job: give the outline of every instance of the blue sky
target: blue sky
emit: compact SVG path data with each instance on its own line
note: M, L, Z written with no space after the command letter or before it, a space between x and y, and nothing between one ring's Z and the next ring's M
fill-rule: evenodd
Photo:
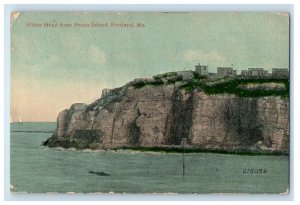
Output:
M215 72L217 66L229 66L233 64L235 69L239 70L251 67L263 67L269 70L274 67L289 67L289 16L285 13L211 13L91 13L69 12L59 13L26 12L12 14L11 23L11 108L12 118L16 119L20 116L26 121L55 121L58 112L76 102L90 103L100 97L102 89L121 86L136 77L148 77L158 73L188 69L194 69L194 65L198 63L208 65L211 72ZM142 23L146 26L141 28L107 27L102 28L80 27L63 28L29 27L25 23L34 23L38 24L51 23L59 25L61 23L74 25L76 23L85 24L98 23L131 24Z

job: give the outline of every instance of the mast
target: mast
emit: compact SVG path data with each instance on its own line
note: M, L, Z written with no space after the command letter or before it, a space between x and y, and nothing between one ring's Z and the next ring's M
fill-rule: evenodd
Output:
M182 175L185 176L185 146L186 138L182 138L182 144L183 148L182 157L182 171L183 169Z

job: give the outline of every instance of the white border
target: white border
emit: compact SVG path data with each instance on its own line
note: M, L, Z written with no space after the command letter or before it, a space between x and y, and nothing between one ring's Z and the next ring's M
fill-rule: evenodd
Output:
M131 194L121 195L117 194L113 195L86 195L78 194L74 195L60 194L56 195L42 194L11 194L9 190L9 118L9 93L10 95L9 82L10 78L9 71L10 54L9 17L10 12L15 10L24 11L30 11L34 10L39 11L110 11L282 11L289 12L291 16L291 66L290 64L291 72L291 125L290 129L291 133L291 145L292 145L297 141L293 138L294 128L294 120L296 108L294 110L294 104L296 97L293 95L294 91L294 87L297 71L293 69L294 55L293 51L294 39L293 41L294 25L294 14L293 5L251 5L247 4L239 5L220 4L200 5L50 5L44 4L46 5L5 5L4 10L5 25L4 40L5 49L4 50L4 72L1 68L0 76L4 76L4 89L3 87L4 93L1 92L0 98L4 100L4 118L1 117L1 130L4 130L4 191L4 200L29 201L38 201L42 200L57 201L75 200L80 201L109 200L107 201L122 200L127 201L152 200L156 201L177 200L190 200L217 201L221 200L226 201L237 200L263 200L261 201L270 200L293 200L294 194L293 184L294 178L294 163L293 146L291 146L291 184L291 191L289 195L236 195L230 194L222 195L218 194L198 195L155 195ZM54 0L53 2L62 2ZM2 89L3 84L1 84Z

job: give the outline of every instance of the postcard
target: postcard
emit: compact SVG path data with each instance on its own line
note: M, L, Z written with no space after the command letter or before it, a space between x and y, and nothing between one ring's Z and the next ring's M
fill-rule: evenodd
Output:
M11 15L11 44L10 163L10 190L14 193L83 193L202 194L214 193L279 194L289 194L289 86L289 33L290 21L288 13L270 12L95 12L25 12L13 11Z

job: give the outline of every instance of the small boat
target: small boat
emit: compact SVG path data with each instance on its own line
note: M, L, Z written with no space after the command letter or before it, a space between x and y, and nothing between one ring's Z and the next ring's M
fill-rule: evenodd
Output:
M19 119L18 123L21 124L22 124L22 120L20 116Z
M89 174L94 174L100 176L110 176L110 174L103 172L99 172L89 171Z

